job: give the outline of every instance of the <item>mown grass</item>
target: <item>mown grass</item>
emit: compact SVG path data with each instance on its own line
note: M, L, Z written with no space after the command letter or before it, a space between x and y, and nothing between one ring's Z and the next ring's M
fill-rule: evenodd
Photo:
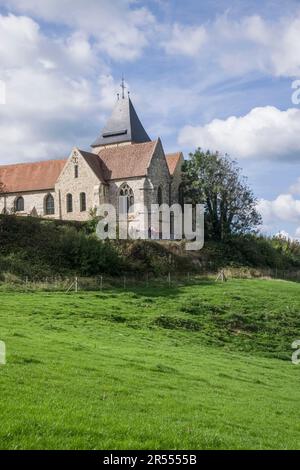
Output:
M224 284L204 282L199 285L177 288L149 288L73 294L51 293L23 293L1 292L0 315L0 337L7 345L7 366L0 366L0 449L271 449L300 449L299 369L291 363L291 343L300 337L300 285L281 281L234 280Z

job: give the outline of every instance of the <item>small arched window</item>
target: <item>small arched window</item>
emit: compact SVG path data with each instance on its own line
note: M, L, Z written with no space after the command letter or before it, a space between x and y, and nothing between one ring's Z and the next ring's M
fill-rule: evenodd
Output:
M50 194L49 193L46 197L45 202L45 214L48 215L53 215L55 214L55 210L54 199L52 195Z
M77 163L74 167L74 177L77 178L78 178L79 174L79 171Z
M160 186L159 186L157 194L157 203L159 206L162 205L163 201L162 190Z
M23 212L24 210L24 198L21 196L17 198L15 202L15 208L16 212Z
M73 212L73 199L71 194L67 194L66 200L67 212L69 213Z
M126 197L126 201L127 201L126 207L127 213L131 212L134 204L134 194L132 188L131 189L127 183L120 187L119 197Z
M80 211L82 212L86 211L86 193L82 193L84 192L80 193Z

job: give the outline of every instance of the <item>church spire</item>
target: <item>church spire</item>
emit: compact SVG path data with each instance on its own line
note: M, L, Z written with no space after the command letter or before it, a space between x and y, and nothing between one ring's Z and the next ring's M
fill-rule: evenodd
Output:
M127 97L124 90L126 89L124 76L122 76L121 88L122 90L122 99L119 99L120 94L111 115L101 133L91 147L95 148L103 146L127 142L132 143L142 143L151 141L140 120L136 112L129 95Z

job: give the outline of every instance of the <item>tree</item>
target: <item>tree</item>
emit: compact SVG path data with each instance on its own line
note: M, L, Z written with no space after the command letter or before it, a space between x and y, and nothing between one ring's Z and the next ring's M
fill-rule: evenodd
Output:
M222 156L217 152L213 153L209 151L205 152L199 148L195 152L190 154L190 158L185 163L183 170L184 185L186 201L196 204L202 203L205 207L205 226L208 237L219 240L223 240L234 234L253 233L259 224L261 224L261 217L256 209L257 201L245 178L241 174L241 170L237 165L236 161L232 160L228 155Z

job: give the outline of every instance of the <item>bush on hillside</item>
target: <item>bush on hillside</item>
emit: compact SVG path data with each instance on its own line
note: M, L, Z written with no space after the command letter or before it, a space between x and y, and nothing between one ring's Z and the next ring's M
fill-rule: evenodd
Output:
M136 275L143 273L164 274L171 272L199 272L212 271L227 267L246 267L260 269L300 270L300 244L281 238L270 239L260 236L248 235L231 237L226 242L208 241L200 252L185 252L184 243L159 242L140 240L128 240L102 241L98 240L88 224L46 220L35 218L24 218L13 216L0 216L0 273L10 273L14 275L33 278L44 278L58 275L67 276L76 274L80 276L95 276L102 274L119 275L126 272Z
M109 241L101 242L93 235L86 235L84 229L72 224L58 224L54 222L31 218L19 218L12 216L5 216L0 218L0 271L8 271L20 275L27 275L32 277L59 274L65 275L76 272L80 276L92 276L104 272L114 275L124 269L123 260Z

